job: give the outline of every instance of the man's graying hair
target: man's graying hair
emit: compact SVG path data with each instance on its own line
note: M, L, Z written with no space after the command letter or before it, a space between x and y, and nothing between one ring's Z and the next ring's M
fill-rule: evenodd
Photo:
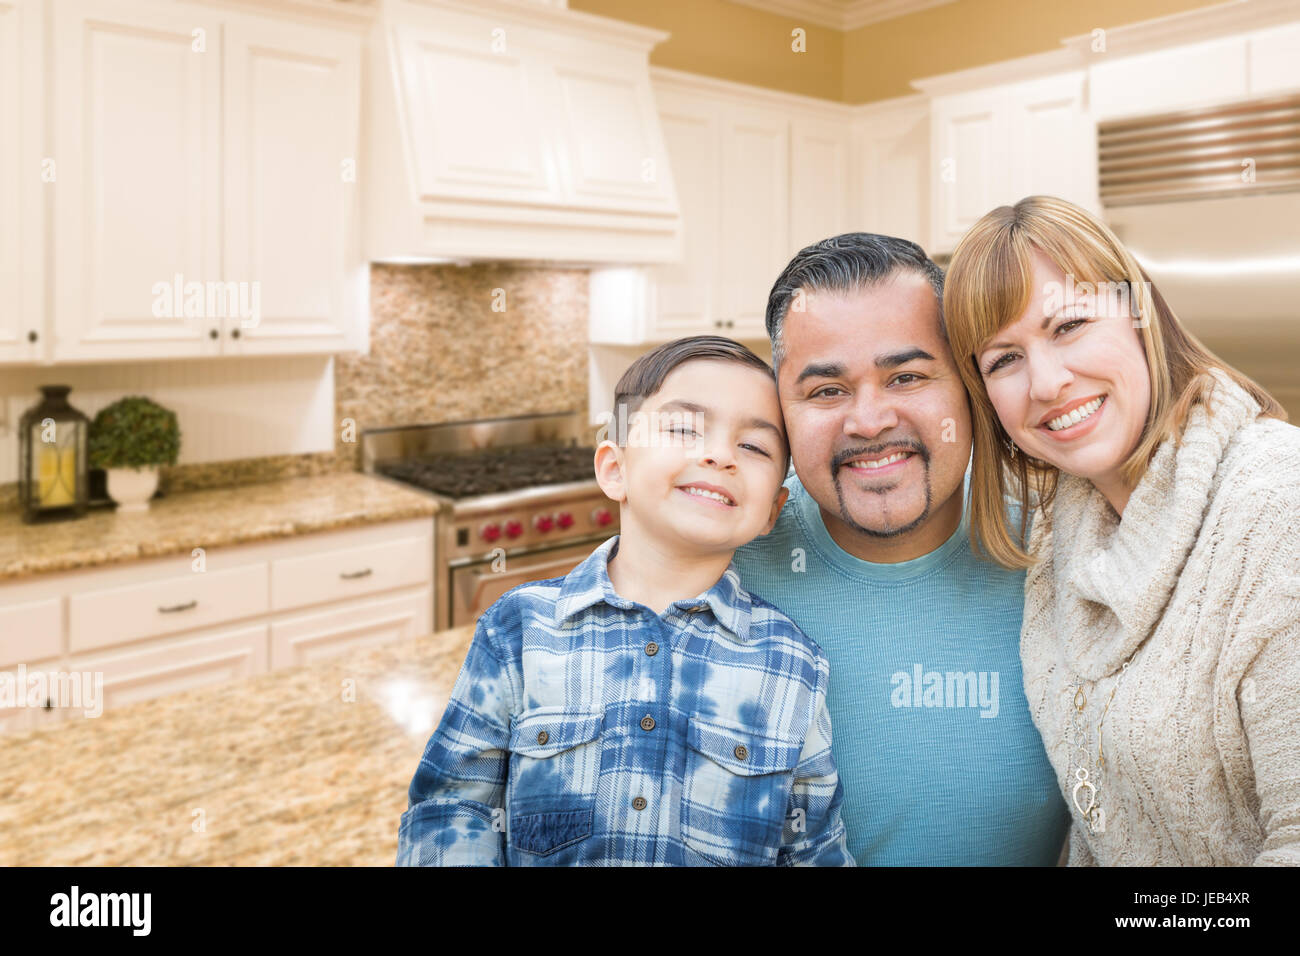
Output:
M784 322L798 290L802 289L805 294L817 292L844 294L858 291L887 279L896 272L906 270L920 274L929 282L939 302L939 333L947 340L942 318L942 308L944 273L916 243L894 237L860 232L848 233L825 239L801 250L790 262L774 284L769 296L766 314L766 327L771 342L772 366L778 372L783 358L782 335Z

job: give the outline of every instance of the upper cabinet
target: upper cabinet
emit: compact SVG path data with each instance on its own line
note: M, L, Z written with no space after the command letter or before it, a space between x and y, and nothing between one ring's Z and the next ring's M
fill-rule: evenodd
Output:
M369 258L376 260L457 259L530 259L584 263L676 261L682 254L677 198L648 76L648 50L668 34L599 17L537 5L508 5L498 0L397 0L386 5L373 39L367 144L376 190L367 198Z
M772 109L737 107L724 110L721 189L723 233L718 253L722 314L728 337L750 339L765 337L765 316L768 290L793 253L790 240L791 201L790 158L790 118Z
M159 292L187 283L224 279L220 256L222 38L220 24L210 11L145 0L108 4L91 0L55 0L53 27L54 261L54 358L66 360L153 358L218 354L224 329L222 317L186 315L185 302L158 302Z
M1084 95L1084 72L1080 70L963 93L936 96L931 103L931 253L949 253L974 223L991 209L1037 193L1058 196L1096 212L1099 208L1097 197L1095 127L1088 118Z
M366 265L361 255L356 174L360 110L360 40L356 37L292 23L231 23L226 31L225 116L225 270L229 276L257 283L261 293L257 321L242 320L229 330L236 353L253 354L342 350L348 347L365 312Z
M681 209L684 255L680 262L650 267L621 267L594 271L590 291L590 341L601 344L642 344L696 334L720 334L743 340L764 339L767 296L777 276L800 247L850 229L854 220L851 183L853 109L738 88L730 84L656 68L655 95Z
M1300 90L1300 23L1293 23L1250 34L1247 38L1249 73L1248 83L1251 94L1262 96Z
M38 360L44 347L44 234L42 166L41 55L40 6L33 0L0 0L0 131L0 219L0 315L0 362L30 362Z
M39 206L20 222L20 244L35 258L44 246L37 229L47 226L52 234L48 313L38 304L18 310L42 346L21 354L10 347L8 321L0 331L0 359L65 362L113 361L243 354L332 352L366 347L366 273L361 253L357 195L362 35L353 22L335 28L248 14L241 9L153 0L20 0L19 12L48 11L50 61L43 65L48 88L33 80L17 87L51 119L44 149L24 143L23 177L4 176L0 188L26 190L33 181L51 195L51 219L45 224ZM5 117L16 71L26 64L1 56L0 115ZM8 40L11 0L0 0L0 46ZM10 139L5 139L0 163L13 161ZM43 48L39 30L24 55ZM13 192L3 192L0 203L15 202Z

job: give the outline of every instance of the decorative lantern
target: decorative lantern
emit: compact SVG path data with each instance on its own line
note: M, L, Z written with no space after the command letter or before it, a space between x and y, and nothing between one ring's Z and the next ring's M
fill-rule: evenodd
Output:
M24 521L30 522L46 518L66 518L84 515L88 502L87 417L68 403L69 385L40 386L44 397L39 404L25 412L20 420L19 495Z

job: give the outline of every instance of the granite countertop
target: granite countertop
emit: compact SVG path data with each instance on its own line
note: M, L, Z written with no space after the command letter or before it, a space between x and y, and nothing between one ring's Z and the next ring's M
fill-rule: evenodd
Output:
M434 498L389 480L358 472L346 472L178 494L154 500L148 512L118 515L115 510L93 511L79 519L28 525L17 510L0 513L0 582L44 572L72 570L191 551L195 547L214 548L385 521L432 516L438 508Z
M400 816L407 809L407 791L428 739L440 718L473 636L472 625L382 645L315 663L132 704L91 719L78 714L26 734L0 736L0 865L394 865Z

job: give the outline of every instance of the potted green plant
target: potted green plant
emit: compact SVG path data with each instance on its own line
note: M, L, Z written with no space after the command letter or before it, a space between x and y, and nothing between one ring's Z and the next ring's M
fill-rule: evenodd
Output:
M118 503L120 512L144 511L157 488L160 465L175 465L180 447L180 430L175 413L142 396L128 396L100 410L91 423L88 438L88 458L90 467L106 469L108 495Z

